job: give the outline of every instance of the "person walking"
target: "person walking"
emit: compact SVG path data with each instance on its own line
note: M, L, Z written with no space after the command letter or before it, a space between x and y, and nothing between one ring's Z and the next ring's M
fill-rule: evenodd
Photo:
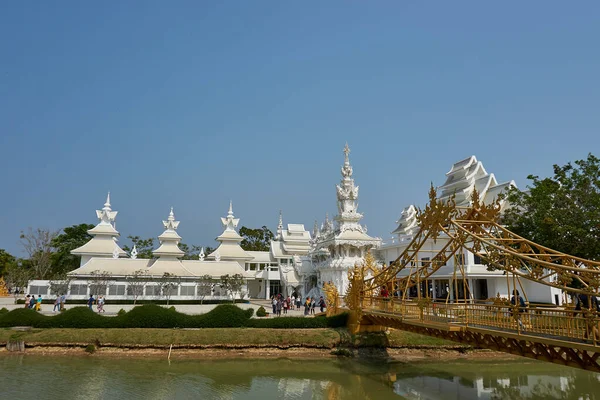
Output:
M277 300L276 296L273 296L272 299L272 314L275 315L277 314Z
M61 302L60 300L61 298L58 294L57 296L54 303L53 312L56 312L57 310L57 308L59 312L61 307L60 306Z
M281 316L282 312L283 303L281 299L279 299L278 298L276 307L277 315L277 316Z
M90 298L88 300L87 304L89 309L91 310L93 309L93 305L95 301L95 300L92 294L90 294Z
M304 304L304 314L305 316L309 315L311 305L309 296L307 297Z
M316 300L313 298L311 298L311 309L310 314L313 315L315 314Z
M526 332L525 327L521 319L521 314L526 311L526 305L522 296L521 297L518 290L514 290L511 298L510 303L518 309L516 315L513 314L513 307L510 308L510 312L511 316L514 316L517 321L521 331Z
M35 306L35 310L39 312L40 311L41 311L42 300L42 296L40 295L38 295Z
M105 312L104 307L105 299L102 297L104 296L99 296L97 300L97 309L98 313Z
M283 314L287 314L288 308L288 304L289 304L287 299L283 301Z
M31 297L29 303L29 308L32 309L35 307L35 295L31 295Z
M65 310L66 296L65 294L61 294L60 299L60 306L59 311L63 311Z
M323 313L324 311L325 306L325 302L323 298L323 296L321 296L319 302L320 312Z
M25 304L24 308L29 308L30 304L30 295L27 295L25 301L24 305Z

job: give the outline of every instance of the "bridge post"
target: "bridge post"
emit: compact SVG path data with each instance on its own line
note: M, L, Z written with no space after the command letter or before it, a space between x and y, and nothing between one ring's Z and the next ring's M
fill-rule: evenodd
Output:
M368 332L381 332L385 331L388 327L381 325L376 325L372 323L359 312L355 310L349 310L349 316L347 326L350 333L353 334Z

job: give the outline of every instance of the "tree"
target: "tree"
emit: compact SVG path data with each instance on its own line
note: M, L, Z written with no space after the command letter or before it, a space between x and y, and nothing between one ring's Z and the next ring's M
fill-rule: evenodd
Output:
M202 304L205 297L212 294L215 286L216 286L217 282L211 275L208 274L198 277L197 282L198 287L197 292Z
M179 246L180 250L181 250L185 253L183 257L181 258L184 260L194 260L198 259L198 256L201 250L201 246L192 245L191 247L184 243L180 243Z
M87 231L95 227L94 225L86 223L63 228L62 233L57 235L52 241L52 247L57 250L52 256L52 274L60 276L79 267L80 265L80 257L72 254L71 251L82 246L93 238Z
M547 247L575 256L593 260L600 260L600 160L590 153L586 160L579 160L562 166L554 165L554 177L541 179L537 176L529 175L530 184L527 191L521 191L516 188L511 188L506 196L511 206L503 213L503 222L508 228L521 236Z
M274 238L274 234L265 226L261 227L263 228L254 229L243 226L239 231L240 235L244 238L240 245L244 250L251 251L269 251L270 247L270 243Z
M52 258L53 248L52 243L55 237L57 237L57 232L52 232L48 230L39 228L34 230L30 227L27 232L21 232L20 238L22 247L29 257L33 270L33 279L45 279L52 267Z
M145 269L141 269L136 271L131 275L126 276L127 284L127 296L134 296L134 305L136 304L137 298L143 294L144 287L148 279L148 275Z
M15 289L19 288L22 293L27 287L32 275L32 271L24 266L23 263L16 262L8 265L4 275L5 282L7 286L13 288L13 292L15 296L15 302L18 295Z
M241 274L237 274L231 275L228 274L221 276L221 282L220 284L221 288L225 289L226 293L232 296L232 301L236 302L235 301L235 294L240 292L245 282L244 278Z
M169 305L169 301L171 296L176 293L178 288L180 284L180 278L176 275L171 273L165 272L161 278L159 278L159 283L160 291L161 295L165 296L167 300L167 306Z
M3 249L0 249L0 276L4 276L9 267L13 266L11 265L16 265L16 258L9 253Z
M142 239L138 236L132 236L128 236L128 237L136 248L137 252L137 258L146 259L152 259L153 257L154 238ZM130 247L126 245L121 248L128 253L131 253L133 247L134 246Z
M54 295L60 295L67 294L70 284L73 279L72 277L65 273L61 275L56 275L55 278L49 281L50 293Z
M110 284L112 280L112 276L109 272L96 270L92 272L88 278L88 283L90 287L90 294L95 296L102 295L106 295L107 289Z

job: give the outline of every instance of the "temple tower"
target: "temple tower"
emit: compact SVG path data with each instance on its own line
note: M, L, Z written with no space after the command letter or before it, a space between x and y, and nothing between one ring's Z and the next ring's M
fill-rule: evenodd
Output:
M118 257L128 255L117 245L117 240L119 233L114 226L114 222L118 212L111 209L110 198L110 193L109 191L104 207L100 210L96 210L97 217L100 221L94 228L87 231L87 233L93 236L87 243L71 251L71 254L81 256L81 260L80 267L89 261L92 257L109 258Z
M243 239L239 234L236 229L239 223L239 218L235 218L232 209L232 202L230 201L229 209L227 217L222 217L221 220L224 230L222 234L215 239L221 243L216 250L207 256L207 259L218 261L236 261L243 267L246 261L253 259L254 257L242 249L240 245Z
M370 249L379 248L381 244L381 239L368 236L366 227L360 224L363 215L357 211L357 204L359 187L354 184L353 171L349 158L350 150L347 143L344 149L344 164L341 170L342 180L336 187L338 214L334 219L335 224L327 218L315 244L314 253L319 254L329 254L324 260L318 262L316 266L319 276L318 284L320 288L325 282L332 282L337 288L340 294L344 294L348 286L347 271L357 263L363 263L365 256Z
M180 236L176 231L180 222L175 220L173 209L172 206L167 221L162 221L165 230L158 238L160 242L160 247L154 250L152 254L163 260L173 259L177 259L185 254L178 246L181 240Z

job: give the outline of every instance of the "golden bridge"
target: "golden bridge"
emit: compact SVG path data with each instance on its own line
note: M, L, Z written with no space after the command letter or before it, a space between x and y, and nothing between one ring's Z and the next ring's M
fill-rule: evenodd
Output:
M452 199L440 200L432 187L430 194L430 201L425 210L418 212L419 231L400 256L388 267L378 267L369 253L364 265L358 265L349 272L349 287L344 297L338 297L334 285L326 284L324 288L330 305L329 314L345 310L350 310L349 328L353 333L394 328L493 350L593 371L600 372L600 322L595 297L599 295L600 279L600 262L582 259L541 246L513 233L499 223L501 203L483 204L474 191L470 207L457 207ZM511 299L498 296L484 301L474 300L469 290L466 273L460 257L464 248L482 259L489 269L502 271L509 293L516 295ZM563 306L532 304L528 301L524 279L563 290ZM430 292L432 275L452 259L454 267L454 275L450 283L453 293L462 293L462 297L446 295L446 299L433 299ZM423 252L425 244L433 242L440 244L432 257L419 257ZM576 309L571 299L578 297L582 302ZM525 298L522 304L519 298L522 294Z

